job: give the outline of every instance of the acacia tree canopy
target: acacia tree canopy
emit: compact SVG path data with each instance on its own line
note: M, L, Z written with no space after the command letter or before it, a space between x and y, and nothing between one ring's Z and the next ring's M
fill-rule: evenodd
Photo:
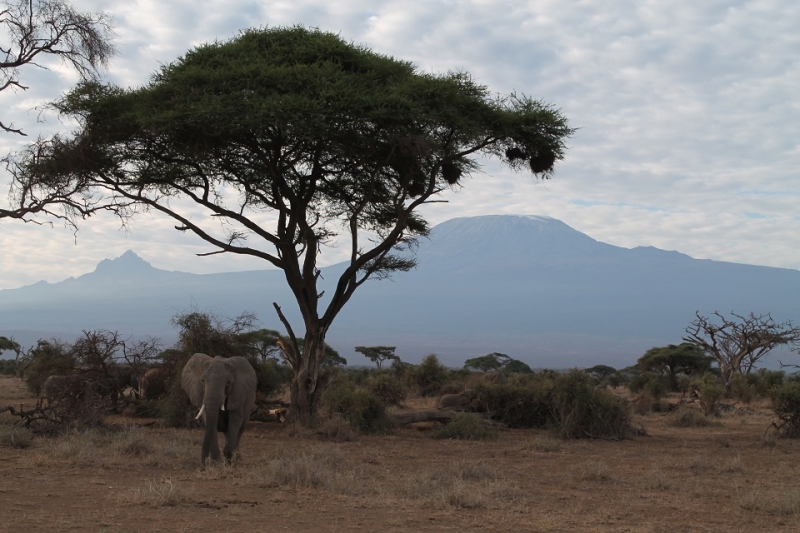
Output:
M360 353L373 362L376 363L378 369L382 369L382 363L387 360L398 361L401 359L394 353L396 348L397 347L381 346L356 346L354 350Z
M679 345L671 344L667 346L650 348L637 362L640 369L646 372L656 372L668 376L673 386L677 386L677 375L681 373L687 375L701 375L710 369L715 358L705 354L703 348L693 343L684 342Z
M157 210L177 221L176 229L191 232L213 245L212 253L226 252L256 256L283 270L301 313L305 332L302 345L278 304L274 305L290 339L281 348L294 373L291 414L312 417L326 381L320 372L325 336L338 312L365 281L414 267L413 255L404 252L430 228L417 210L449 189L459 187L477 166L477 157L493 156L513 169L526 169L543 178L551 177L556 162L564 157L565 140L573 131L559 110L523 95L494 96L465 73L430 74L418 72L411 63L384 56L322 31L294 27L245 31L229 41L201 45L154 74L148 85L130 90L91 82L81 84L53 106L81 124L71 137L58 136L35 143L13 165L16 199L23 204L36 194L71 185L91 203L114 211L124 219L143 209ZM350 252L345 269L323 301L318 285L320 252L336 239ZM198 207L208 216L197 216Z

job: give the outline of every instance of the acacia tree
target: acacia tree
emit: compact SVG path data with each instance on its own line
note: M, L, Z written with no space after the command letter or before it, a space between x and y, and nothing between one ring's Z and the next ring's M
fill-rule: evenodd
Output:
M673 389L677 389L678 384L677 379L678 374L691 375L701 375L710 369L715 358L707 355L702 347L695 343L684 342L677 346L672 344L662 347L655 347L648 350L637 362L641 370L645 372L656 372L663 375L667 375Z
M400 361L400 358L394 353L396 348L397 347L381 346L371 346L367 347L363 346L356 346L354 350L360 353L375 363L380 371L383 362L387 360Z
M731 312L732 318L727 318L717 312L713 313L714 317L705 317L696 312L696 317L686 329L687 336L683 337L684 341L697 345L717 361L727 390L730 391L734 376L749 374L759 360L777 346L797 343L800 339L800 327L793 326L791 322L776 323L769 314L757 315L751 312L748 316L742 316Z
M21 68L28 65L45 68L39 61L46 56L59 57L85 80L94 79L100 68L105 66L114 53L111 24L108 16L102 13L80 13L62 0L8 0L0 13L0 91L29 89L20 80ZM32 215L48 215L60 219L73 226L75 217L89 215L95 207L89 199L80 193L80 185L68 183L55 184L43 195L34 191L26 191L18 195L17 199L23 197L27 199L14 209L0 208L0 218L13 218L29 221ZM21 129L0 121L0 130L25 136Z
M418 72L413 65L346 42L334 34L297 27L245 31L229 41L201 45L155 73L148 85L133 90L85 82L53 105L57 110L81 123L74 135L38 141L16 159L13 170L18 201L25 202L31 194L65 184L78 186L82 194L128 218L142 208L166 214L177 222L176 230L192 232L215 247L208 254L228 252L259 257L283 271L302 317L303 334L292 326L277 302L272 303L288 335L282 344L283 356L293 371L290 415L303 421L313 418L329 375L321 369L327 333L338 313L365 281L412 269L414 240L430 231L418 208L437 200L443 192L461 185L477 166L477 157L494 156L514 170L528 169L539 177L550 177L572 130L559 111L526 96L495 97L465 73L431 74ZM318 261L323 248L336 240L350 252L344 269L327 295L320 292Z
M19 77L21 67L28 65L43 67L38 61L44 56L57 56L85 79L91 79L101 66L105 66L114 52L111 37L112 32L109 18L104 13L85 13L79 12L62 0L8 0L0 13L0 92L7 89L26 90ZM20 129L0 122L0 129L7 132L25 135Z

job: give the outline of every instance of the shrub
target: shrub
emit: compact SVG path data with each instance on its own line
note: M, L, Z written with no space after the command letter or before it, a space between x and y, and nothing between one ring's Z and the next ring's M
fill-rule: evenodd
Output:
M800 437L800 383L796 382L788 382L772 390L772 397L773 409L780 422L776 425L781 435L787 437Z
M0 447L22 449L30 447L32 444L32 434L29 429L12 424L0 423Z
M707 372L702 377L695 379L692 383L692 387L693 393L697 395L698 402L703 412L707 416L717 413L717 404L720 398L725 394L725 390L724 386L717 377L712 374Z
M781 371L772 371L764 369L759 369L756 374L752 374L750 375L757 394L762 397L770 397L773 390L783 385L785 377L785 372Z
M0 360L0 375L16 375L18 369L17 365L17 361L9 359L5 360Z
M391 425L386 413L385 406L377 396L366 390L358 388L338 387L331 387L323 394L323 403L328 406L332 413L338 413L350 423L354 428L363 433L374 433L386 431Z
M39 339L36 347L32 348L24 358L24 378L29 388L35 395L39 396L44 383L49 376L65 374L75 368L76 361L68 346L56 340L47 340Z
M711 425L712 421L707 418L703 413L695 409L685 408L681 408L670 417L669 424L675 427L705 427Z
M663 398L670 389L669 378L661 375L648 372L644 372L630 379L628 387L634 393L639 393L645 391L656 399Z
M406 397L406 392L401 382L395 375L388 373L380 373L373 378L369 385L369 391L378 397L386 405L398 405L403 403Z
M477 411L487 413L492 419L497 420L510 427L517 428L545 427L549 425L552 419L552 410L550 394L553 382L547 378L541 378L537 381L530 381L527 386L510 384L494 385L480 385L471 390L475 396L471 403Z
M257 391L262 393L267 396L270 396L281 391L283 384L290 380L291 374L291 370L288 366L279 364L278 362L272 359L267 359L262 361L258 361L253 365L257 376Z
M197 426L195 419L196 413L187 395L182 389L179 375L170 385L168 393L164 398L157 400L158 415L168 427L181 427L185 428Z
M743 403L748 404L752 401L756 394L756 387L749 381L747 376L737 375L733 377L731 385L731 394L734 398Z
M477 415L470 413L462 413L457 416L453 420L443 427L435 431L432 435L434 439L450 439L473 440L481 440L486 439L489 435L489 431Z
M421 396L438 396L442 391L442 387L448 376L447 368L439 362L438 358L434 353L426 356L420 364L415 368L412 377L413 381L418 388Z
M588 376L579 370L574 370L555 380L552 393L554 414L558 433L563 438L626 438L631 432L629 409L624 402L606 390L593 387Z

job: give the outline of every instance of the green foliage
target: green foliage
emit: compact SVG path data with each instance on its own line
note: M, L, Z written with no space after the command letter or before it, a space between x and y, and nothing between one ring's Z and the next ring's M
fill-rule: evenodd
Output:
M476 370L482 372L497 372L501 371L506 374L527 373L532 373L533 371L526 363L512 358L505 354L497 352L494 352L486 355L466 360L463 368L467 370Z
M669 422L671 426L684 428L689 427L705 427L712 425L712 421L699 410L688 408L681 408L671 415Z
M552 428L563 438L626 438L630 431L630 418L627 405L608 391L594 387L590 377L578 369L565 374L550 372L524 376L512 383L497 385L481 385L472 390L476 397L472 403L479 412L486 412L492 418L514 428L533 427Z
M489 431L478 416L472 413L463 413L458 415L446 425L434 431L432 435L433 439L483 440L491 435Z
M377 396L366 390L358 388L335 386L327 389L323 396L323 402L332 412L340 415L349 422L352 427L363 433L377 433L386 431L392 426L387 416L385 406Z
M782 436L794 438L800 437L800 382L791 381L779 386L773 389L772 395L773 410L780 421L776 426Z
M706 355L702 348L693 343L683 343L677 346L671 344L664 347L655 347L650 349L637 361L642 372L653 372L668 377L670 390L677 391L677 378L679 374L690 376L697 376L701 375L710 369L715 360L714 358Z
M697 397L698 402L703 412L707 416L716 414L718 401L725 395L725 387L718 377L708 372L696 379L692 383L692 388Z
M218 355L227 357L240 356L247 358L253 363L277 357L279 352L277 341L280 337L277 331L265 329L256 329L256 317L250 313L243 313L233 319L223 318L211 313L192 311L176 314L170 322L179 329L178 349L185 354L204 353L213 357Z
M188 428L197 426L198 422L195 421L197 410L192 406L187 394L182 389L179 377L170 384L168 393L165 397L156 401L157 414L163 421L166 426L171 427Z
M532 374L533 372L529 365L523 362L518 360L513 359L503 366L502 371L508 374Z
M467 359L464 364L464 368L482 371L482 372L495 371L499 370L512 359L508 355L497 352L494 352L489 354L475 358Z
M753 384L758 395L762 397L770 397L774 389L783 385L785 378L785 372L781 371L773 371L761 368L756 373L752 373L747 377Z
M414 370L412 374L412 379L414 383L418 388L421 396L436 396L440 394L443 386L448 377L448 371L446 367L440 363L436 354L429 354L423 360Z
M18 356L21 352L21 346L11 338L0 336L0 354L4 351L14 351Z
M587 375L578 370L574 370L556 379L552 394L553 407L556 423L556 429L561 438L601 438L620 439L629 437L631 431L629 410L624 402L606 390L593 387Z
M0 375L17 375L19 368L17 361L13 360L0 360Z
M753 400L756 394L756 388L748 376L739 375L737 374L731 381L731 389L730 393L733 398L743 403L748 404Z
M123 217L152 208L177 220L179 229L194 233L222 251L257 256L285 271L285 278L296 299L307 338L320 345L338 313L367 278L382 278L414 267L414 259L402 253L430 228L418 209L439 195L463 182L485 157L494 157L510 168L549 178L564 155L566 138L574 132L559 110L523 94L497 95L462 71L439 74L418 71L412 63L385 56L351 43L336 34L298 27L244 30L232 39L200 45L156 72L144 87L126 89L94 82L82 83L52 106L68 120L80 125L74 135L41 139L10 162L16 190L29 192L30 201L67 190L94 209L111 208ZM303 353L292 346L287 354L295 371L293 409L310 420L315 409L320 352ZM321 303L316 260L321 248L346 240L356 251ZM370 245L363 232L378 236Z
M595 376L602 379L607 378L617 373L616 369L612 367L607 365L600 364L584 370L587 374Z
M370 392L379 398L385 405L389 406L402 404L406 397L406 391L400 379L391 373L381 372L374 376L369 382L368 388Z
M632 378L628 384L629 389L634 393L646 392L655 399L663 398L670 389L669 377L648 372L644 372Z
M47 378L52 375L63 375L74 369L77 362L69 346L56 340L46 340L40 339L35 347L31 348L24 357L24 378L30 390L37 396L41 394L42 387Z
M372 346L368 347L362 346L355 346L355 351L360 353L377 365L377 369L381 369L383 362L388 360L393 361L399 361L399 357L394 354L396 347L382 346Z
M267 396L270 396L281 391L284 384L289 382L291 378L291 369L286 365L281 364L273 359L264 359L255 363L254 367L257 377L257 391Z
M552 422L552 413L551 394L553 386L553 381L547 378L541 378L523 385L518 384L478 385L472 391L475 397L471 403L475 406L477 411L487 413L492 419L497 420L512 428L523 428L546 427Z

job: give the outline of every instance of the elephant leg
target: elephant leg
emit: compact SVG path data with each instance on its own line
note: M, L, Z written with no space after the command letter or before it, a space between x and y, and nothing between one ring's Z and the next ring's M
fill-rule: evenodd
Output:
M223 452L227 461L230 462L239 445L239 441L246 425L246 420L242 414L230 412L228 419L228 425L226 435L226 442Z

